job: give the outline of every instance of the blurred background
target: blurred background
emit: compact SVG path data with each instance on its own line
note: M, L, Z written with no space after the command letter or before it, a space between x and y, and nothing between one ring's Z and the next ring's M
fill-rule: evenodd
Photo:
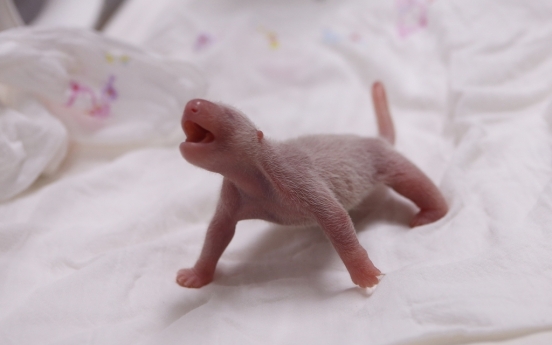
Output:
M11 25L24 23L28 25L48 27L46 26L67 26L93 28L100 31L125 0L0 0L0 21L5 22L0 28L8 26L5 23L11 20ZM10 15L11 18L6 17Z

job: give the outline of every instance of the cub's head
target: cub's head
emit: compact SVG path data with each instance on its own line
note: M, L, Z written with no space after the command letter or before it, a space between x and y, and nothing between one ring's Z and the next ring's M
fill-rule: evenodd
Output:
M241 112L231 107L201 99L193 99L187 103L182 119L182 127L187 138L185 142L180 144L180 150L184 158L190 163L213 172L222 172L227 168L238 166L242 163L246 163L256 158L263 138L263 133L255 128L252 122Z

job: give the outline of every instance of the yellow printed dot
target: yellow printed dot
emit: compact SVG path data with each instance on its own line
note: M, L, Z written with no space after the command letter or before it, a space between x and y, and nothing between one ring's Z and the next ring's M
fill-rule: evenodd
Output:
M113 55L109 53L106 53L105 56L106 61L110 64L112 64L113 63L115 59Z
M267 34L271 48L273 49L277 49L279 47L279 43L278 38L276 34L272 32L268 32Z

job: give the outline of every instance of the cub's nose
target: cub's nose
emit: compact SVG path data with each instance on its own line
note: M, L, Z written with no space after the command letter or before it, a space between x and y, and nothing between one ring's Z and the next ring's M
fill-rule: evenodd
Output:
M199 99L191 99L186 105L184 110L184 114L189 113L193 113L195 114L199 112L203 102L207 102L205 100Z
M218 111L218 107L216 104L204 99L193 99L188 102L185 107L184 112L184 117L193 117L199 115L204 116L210 114L216 114Z
M184 130L185 122L190 121L198 124L204 127L211 128L216 122L216 118L220 111L218 105L204 99L192 99L186 104L181 121L182 127Z

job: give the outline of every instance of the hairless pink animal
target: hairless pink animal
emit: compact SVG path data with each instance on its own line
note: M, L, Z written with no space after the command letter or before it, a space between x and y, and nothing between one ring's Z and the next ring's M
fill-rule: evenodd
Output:
M438 189L420 169L393 149L394 131L383 85L378 82L373 85L372 94L379 131L379 138L366 138L353 135L311 135L283 142L270 141L239 111L230 107L195 98L187 103L182 120L182 127L188 139L179 146L183 157L192 164L224 176L220 198L214 216L209 225L201 254L194 267L178 270L177 283L183 287L198 288L211 282L219 259L234 235L237 222L246 219L260 219L284 225L300 225L319 224L344 263L354 283L362 287L371 287L378 283L381 273L370 260L366 251L359 243L348 211L363 201L378 184L385 184L415 203L420 209L410 223L411 227L427 224L442 218L448 210L445 200Z

